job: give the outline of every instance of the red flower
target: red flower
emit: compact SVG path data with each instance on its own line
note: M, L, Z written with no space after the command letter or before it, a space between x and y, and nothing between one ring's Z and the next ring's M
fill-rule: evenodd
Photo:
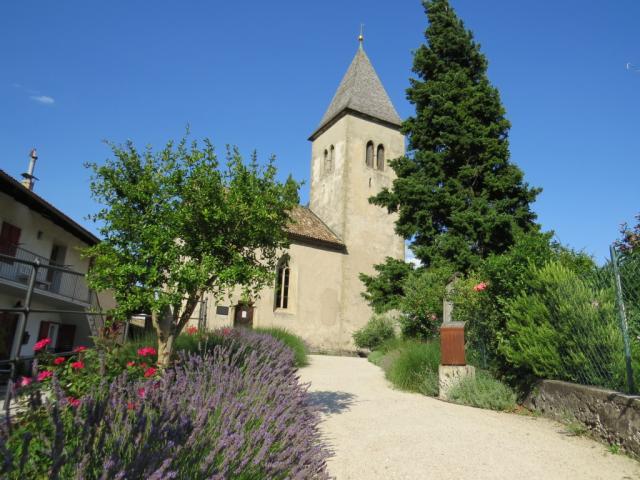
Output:
M228 328L224 328L221 330L221 334L224 336L228 336L232 331L232 329L227 327Z
M145 388L142 387L138 389L137 393L139 398L144 399L146 394L146 392Z
M133 402L128 402L127 404L127 408L128 410L132 410L136 408L136 404Z
M51 339L47 338L44 338L37 342L34 346L33 350L35 351L39 351L46 347L48 345L52 343Z
M76 362L71 363L71 367L78 370L81 369L83 369L85 366L84 362L80 361L76 361Z
M53 374L53 372L49 370L44 370L38 374L37 379L38 381L42 381L52 376Z
M88 349L87 348L86 346L77 346L73 351L77 353L82 352Z
M127 362L126 366L128 367L132 367L135 366L135 362L134 361L131 361Z
M156 349L152 347L143 347L139 349L138 349L137 353L141 356L156 355L157 353Z
M480 283L474 286L473 289L473 290L477 292L485 290L487 288L487 284L484 282L480 282Z
M67 399L68 404L73 407L78 407L80 404L80 399L75 398L71 396L70 395Z
M18 382L18 385L21 387L25 387L32 383L32 378L26 377L22 376Z
M59 365L65 362L65 357L56 357L53 362L55 365Z
M147 378L152 376L156 373L157 369L153 367L149 367L144 373L144 377L146 377Z
M141 367L145 369L147 368L147 364L146 362L142 362L140 365Z
M198 328L195 326L190 326L188 327L187 327L186 331L189 335L193 335L197 333L198 332Z

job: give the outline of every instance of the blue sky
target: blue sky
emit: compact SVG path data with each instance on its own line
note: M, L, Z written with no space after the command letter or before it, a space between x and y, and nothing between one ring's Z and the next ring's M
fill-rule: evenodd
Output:
M225 144L237 144L247 156L255 148L263 159L275 153L280 171L303 181L309 178L310 145L306 138L315 129L355 51L360 22L365 24L365 48L402 118L412 115L413 107L404 99L412 61L411 51L421 44L427 21L419 1L325 0L321 2L285 1L114 1L24 1L0 3L0 168L15 176L26 170L29 150L37 146L40 157L36 169L36 191L71 216L93 229L83 217L95 210L88 189L88 173L82 166L85 161L102 161L110 155L102 139L160 146L168 139L180 137L189 123L194 138L210 137L222 152ZM544 189L534 207L545 230L555 230L558 240L603 259L621 224L640 211L640 123L640 1L576 1L451 0L454 7L480 43L490 62L489 76L500 92L511 123L511 159L524 170L527 182ZM302 202L308 201L308 182L301 191Z

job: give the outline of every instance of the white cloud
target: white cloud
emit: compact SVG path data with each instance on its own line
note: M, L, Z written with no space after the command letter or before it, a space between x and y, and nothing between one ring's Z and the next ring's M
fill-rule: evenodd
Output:
M419 267L422 265L420 260L415 257L414 253L410 250L409 245L408 243L405 243L405 261L409 263L413 264L414 267Z
M39 103L46 105L51 105L55 103L55 102L54 98L44 95L40 95L36 96L30 96L31 99Z

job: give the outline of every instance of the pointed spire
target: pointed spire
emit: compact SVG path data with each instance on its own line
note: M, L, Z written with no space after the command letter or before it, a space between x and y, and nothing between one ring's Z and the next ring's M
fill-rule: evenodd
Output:
M360 33L358 38L359 42L359 49L362 50L363 50L363 42L364 38L363 33L364 24L360 24Z
M320 131L335 119L341 117L345 111L356 112L395 126L401 126L401 120L362 46L363 42L363 33L359 37L359 47L330 104L315 132L311 135L311 139L315 138Z

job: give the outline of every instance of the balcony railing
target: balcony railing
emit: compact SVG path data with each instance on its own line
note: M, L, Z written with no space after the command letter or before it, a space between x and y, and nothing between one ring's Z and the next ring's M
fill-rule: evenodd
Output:
M37 291L49 292L63 297L70 300L85 303L91 303L90 291L87 285L84 275L69 269L60 269L61 266L54 264L48 259L20 247L6 244L1 246L0 251L3 255L0 259L0 278L27 285L32 271L34 267L27 263L23 263L18 260L32 262L39 261L40 265L36 276L34 288ZM55 269L49 268L49 265L59 267ZM17 260L7 259L7 255Z

